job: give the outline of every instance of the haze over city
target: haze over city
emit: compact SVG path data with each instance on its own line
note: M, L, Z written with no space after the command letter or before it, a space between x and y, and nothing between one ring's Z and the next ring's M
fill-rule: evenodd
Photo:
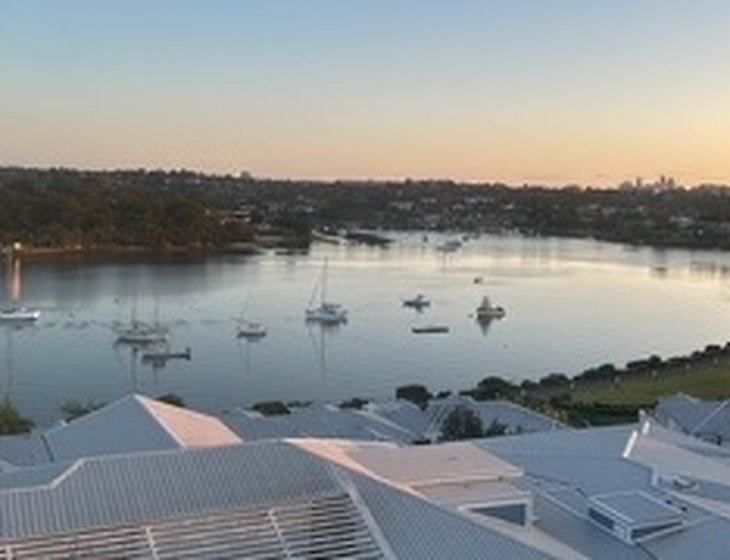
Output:
M623 180L667 174L683 184L730 183L729 103L730 81L725 58L730 49L730 3L719 1L604 1L417 2L369 1L350 2L310 0L304 10L300 2L90 1L43 2L6 0L0 4L0 91L0 165L96 168L181 168L230 173L246 170L258 176L304 178L444 178L558 185L570 183L613 186Z

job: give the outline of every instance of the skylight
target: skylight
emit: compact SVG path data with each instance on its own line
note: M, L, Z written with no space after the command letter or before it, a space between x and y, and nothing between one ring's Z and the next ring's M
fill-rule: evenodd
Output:
M683 511L662 499L640 491L631 491L595 496L589 500L588 515L593 522L628 543L635 543L681 528L685 522L685 515Z

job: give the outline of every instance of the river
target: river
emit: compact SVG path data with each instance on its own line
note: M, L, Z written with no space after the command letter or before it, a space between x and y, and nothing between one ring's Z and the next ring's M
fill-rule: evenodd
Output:
M59 418L61 405L68 400L108 402L135 390L152 396L177 393L192 407L217 412L267 399L338 400L349 397L382 398L392 396L397 385L420 382L433 390L469 388L488 374L519 380L556 372L572 374L605 362L620 364L655 353L665 356L681 354L730 339L730 254L702 251L634 249L614 244L582 240L484 236L447 255L434 250L447 237L431 235L425 244L421 234L401 234L389 249L316 244L307 256L217 256L199 260L163 259L108 261L59 260L23 263L22 273L9 274L6 298L13 295L43 310L40 322L23 328L0 326L0 389L28 416L42 426ZM141 362L140 353L115 343L115 326L128 320L135 311L139 318L168 327L170 349L192 348L192 360L170 361L162 368ZM327 258L329 297L349 309L349 322L333 330L305 324L303 315ZM236 338L236 320L242 313L267 325L268 337L252 343ZM506 309L506 317L487 326L478 324L472 314L484 294ZM421 314L401 306L401 299L423 292L433 303ZM413 335L410 326L428 323L447 324L451 333L444 335Z

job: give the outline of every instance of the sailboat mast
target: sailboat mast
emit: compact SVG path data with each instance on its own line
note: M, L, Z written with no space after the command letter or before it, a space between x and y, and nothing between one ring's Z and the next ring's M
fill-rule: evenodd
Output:
M326 297L327 278L328 268L328 260L329 259L325 258L324 262L322 282L321 283L321 299L320 304L324 304Z

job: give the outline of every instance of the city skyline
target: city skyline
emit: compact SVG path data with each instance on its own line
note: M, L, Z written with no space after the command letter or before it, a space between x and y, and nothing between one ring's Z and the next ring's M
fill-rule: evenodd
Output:
M236 173L245 170L259 176L302 178L445 178L513 183L616 185L622 181L668 175L683 184L730 182L727 99L730 81L723 72L722 53L727 52L729 5L713 0L692 3L654 0L609 3L568 1L466 2L451 4L432 2L309 2L306 9L294 2L218 2L211 6L196 2L7 2L0 5L0 49L4 70L0 77L5 102L0 107L0 165L61 166L88 168L187 168L210 172Z

